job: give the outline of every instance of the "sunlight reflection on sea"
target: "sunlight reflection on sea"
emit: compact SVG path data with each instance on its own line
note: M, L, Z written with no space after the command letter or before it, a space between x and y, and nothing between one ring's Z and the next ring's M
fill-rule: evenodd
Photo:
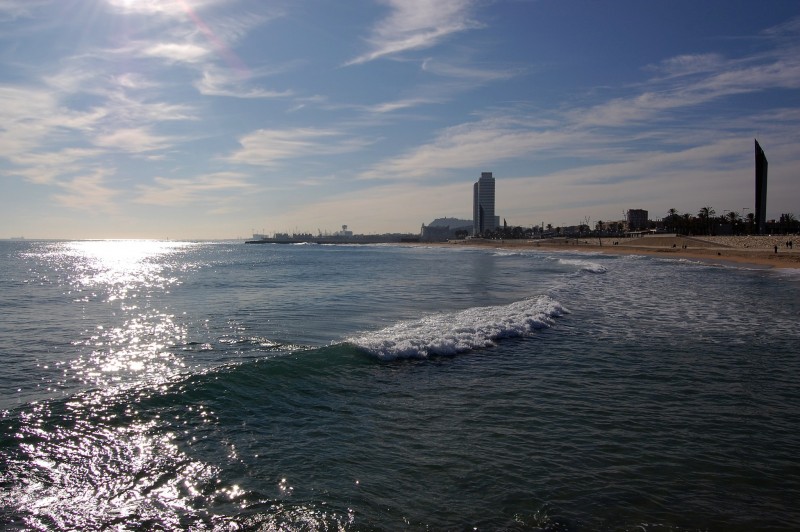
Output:
M192 243L143 240L103 240L44 243L38 248L24 255L32 264L27 281L45 287L57 287L68 298L60 298L54 293L52 298L69 307L62 310L75 321L75 330L83 332L67 341L72 349L62 347L62 355L48 352L49 365L44 368L53 370L52 389L70 389L73 383L93 387L104 387L125 383L156 383L165 381L186 368L185 360L171 347L186 343L187 329L183 319L163 306L161 299L181 283L179 275L194 266L185 254L197 245ZM58 330L64 324L48 323L50 316L36 315L36 310L31 308L31 315L18 311L15 316L21 323L29 323L36 319L40 328Z

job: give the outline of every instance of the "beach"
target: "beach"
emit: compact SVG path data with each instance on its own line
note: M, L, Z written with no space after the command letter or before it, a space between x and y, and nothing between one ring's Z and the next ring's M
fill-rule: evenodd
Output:
M719 263L742 263L762 267L787 268L800 268L800 250L794 248L795 241L800 241L795 235L735 236L701 236L651 235L638 238L563 238L524 240L495 240L473 239L448 241L449 245L485 246L514 249L523 248L528 249L599 252L613 254L638 254L690 259ZM791 249L785 245L790 241L794 242Z

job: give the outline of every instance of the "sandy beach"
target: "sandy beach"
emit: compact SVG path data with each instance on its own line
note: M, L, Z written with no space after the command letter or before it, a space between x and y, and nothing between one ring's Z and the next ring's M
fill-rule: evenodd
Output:
M722 263L744 263L762 267L789 268L800 268L800 250L795 246L800 240L793 235L763 236L740 236L688 237L672 235L653 235L639 238L604 238L600 240L596 238L563 238L536 240L490 240L474 239L451 241L444 245L459 245L515 249L522 248L526 249L587 251L617 254L642 254L699 260ZM793 244L791 249L786 245L790 240Z

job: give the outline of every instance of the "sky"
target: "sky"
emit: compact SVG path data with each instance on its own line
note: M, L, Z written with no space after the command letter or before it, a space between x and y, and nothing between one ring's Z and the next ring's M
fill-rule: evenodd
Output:
M648 209L651 219L663 218L671 208L695 215L702 207L745 215L754 210L754 139L758 139L769 161L767 219L791 212L800 218L800 2L789 0L607 0L0 0L0 238L240 238L255 232L334 232L346 224L356 233L419 232L421 225L443 216L471 219L473 183L487 170L496 177L496 214L510 225L565 226L623 219L627 209Z

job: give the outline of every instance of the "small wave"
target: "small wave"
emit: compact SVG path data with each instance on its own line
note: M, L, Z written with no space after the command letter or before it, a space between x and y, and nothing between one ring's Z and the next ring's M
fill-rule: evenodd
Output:
M597 263L585 260L579 259L559 259L559 263L561 264L579 266L581 270L586 271L592 273L606 273L607 270L604 266Z
M515 251L495 251L492 256L500 257L504 257L523 256L523 253Z
M789 268L777 266L777 267L772 268L765 267L751 268L748 269L763 271L761 270L770 272L770 274L781 277L784 277L788 279L795 280L800 279L800 269L794 268Z
M376 356L382 360L392 360L400 358L426 358L432 355L452 355L493 345L497 339L526 336L536 330L550 327L556 318L567 311L557 302L546 295L516 302L509 305L471 308L457 313L448 313L429 316L418 320L403 322L382 330L346 339L349 343Z

